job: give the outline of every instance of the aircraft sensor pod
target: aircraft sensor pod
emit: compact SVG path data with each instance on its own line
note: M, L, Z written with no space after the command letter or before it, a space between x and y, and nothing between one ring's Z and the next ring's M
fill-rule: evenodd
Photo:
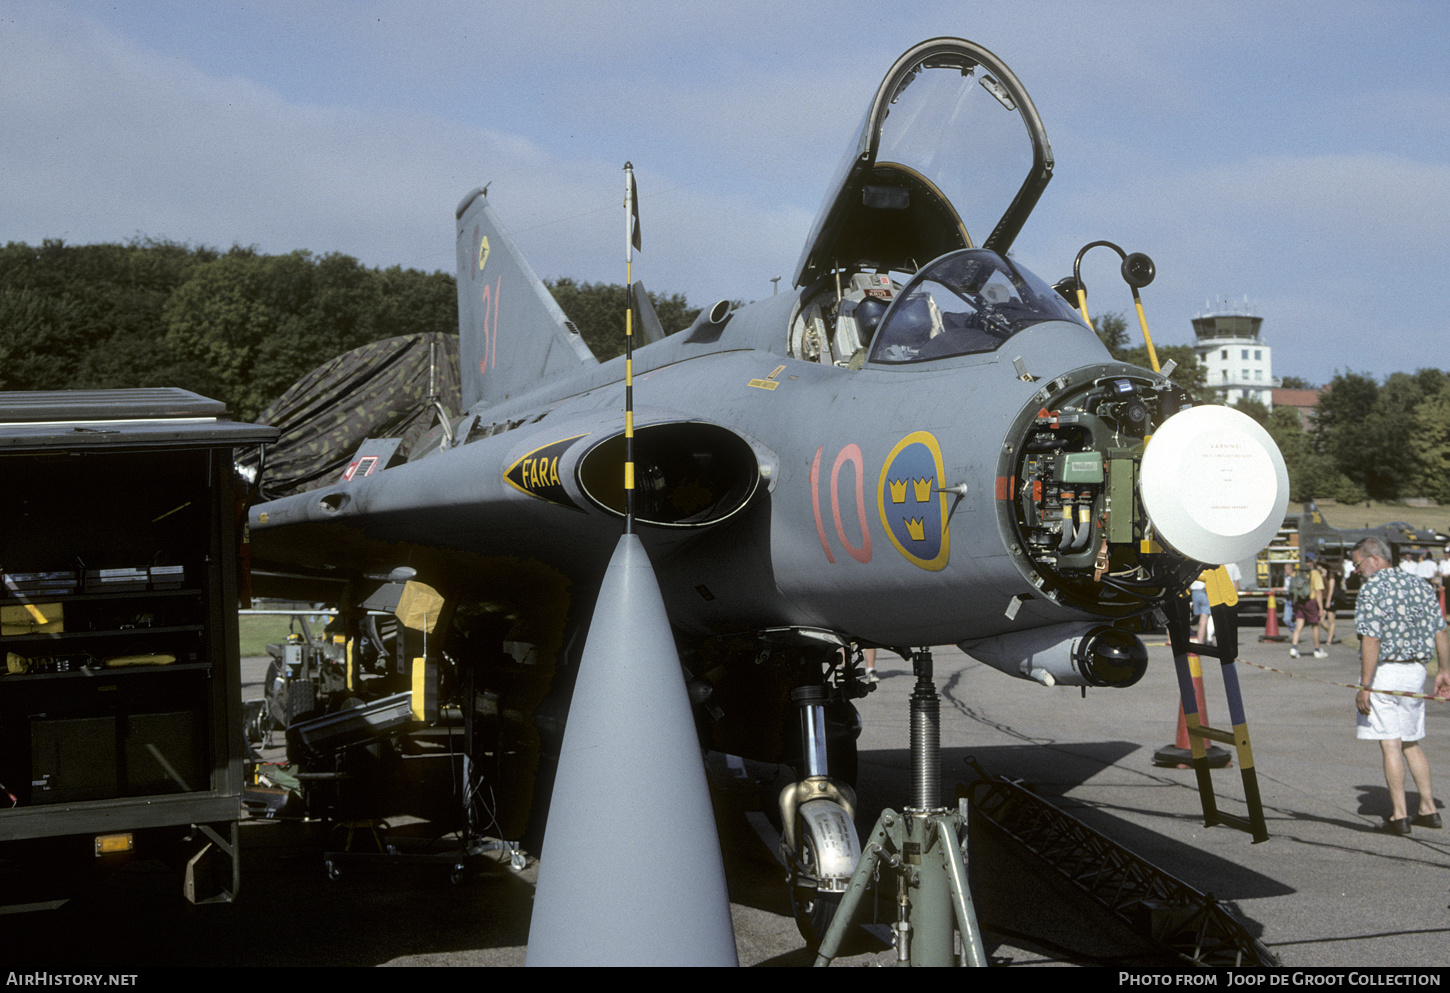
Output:
M1222 406L1202 406L1183 411L1165 421L1148 441L1141 463L1141 500L1158 537L1177 551L1201 563L1217 565L1249 558L1265 546L1282 524L1289 497L1289 481L1283 457L1266 430L1244 413Z
M1007 674L1036 681L1047 687L1057 685L1123 688L1135 684L1145 674L1148 662L1147 647L1132 633L1108 626L1069 622L981 639L960 642L958 647L970 656Z

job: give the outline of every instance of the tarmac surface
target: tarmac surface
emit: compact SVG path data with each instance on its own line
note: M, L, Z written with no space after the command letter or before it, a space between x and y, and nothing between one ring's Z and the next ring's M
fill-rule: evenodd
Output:
M1152 662L1144 680L1127 690L1048 689L1003 675L949 647L935 651L936 684L942 696L942 796L973 777L964 761L970 756L990 774L1015 778L1173 876L1224 901L1285 967L1444 966L1450 956L1450 829L1393 837L1375 830L1390 810L1377 745L1354 737L1353 691L1330 683L1353 683L1359 673L1351 623L1340 622L1351 643L1332 645L1326 659L1289 658L1284 643L1260 643L1258 627L1244 627L1238 672L1270 839L1260 844L1232 826L1206 828L1192 770L1154 767L1153 752L1174 741L1178 706L1172 659L1162 636L1146 636ZM55 905L0 917L0 956L9 968L123 970L159 967L523 965L537 861L516 872L499 856L469 858L460 882L451 882L453 859L380 859L343 863L335 881L323 870L319 825L290 819L242 822L242 891L236 903L193 907L181 900L175 868L139 861ZM986 950L994 966L1168 964L1112 920L1073 899L1033 859L972 832L969 872ZM750 810L769 810L787 772L776 767L731 763L716 755L710 762L740 965L804 966L812 963L791 917L780 867L751 825ZM866 837L883 806L899 810L908 802L910 666L881 652L879 688L862 702L858 831ZM1450 790L1450 704L1430 702L1425 745L1433 769ZM892 964L896 956L878 928L858 931L837 966ZM1246 817L1238 760L1213 774L1219 809ZM1217 662L1204 660L1209 725L1230 726ZM410 851L447 849L424 822L394 824L394 840L418 842ZM258 696L265 660L245 661L244 697ZM625 825L600 825L600 848L630 844Z

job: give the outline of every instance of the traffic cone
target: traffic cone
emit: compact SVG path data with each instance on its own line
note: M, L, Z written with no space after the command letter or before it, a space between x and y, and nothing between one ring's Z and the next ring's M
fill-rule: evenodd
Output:
M1278 609L1274 595L1271 590L1268 597L1267 606L1267 615L1264 632L1259 641L1279 641L1284 639L1279 630Z
M1161 747L1154 753L1154 765L1181 768L1191 768L1193 757L1192 746L1186 724L1186 715L1180 699L1178 711L1177 731L1174 745ZM1191 676L1201 728L1209 726L1199 656L1189 655ZM1209 768L1222 768L1231 765L1231 753L1215 744L1206 744L1206 752Z

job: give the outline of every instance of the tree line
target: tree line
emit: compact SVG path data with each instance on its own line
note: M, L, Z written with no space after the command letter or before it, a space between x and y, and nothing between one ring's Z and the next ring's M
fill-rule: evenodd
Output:
M37 246L11 242L0 249L0 390L33 390L176 386L224 401L237 419L252 420L297 379L345 351L374 341L406 334L457 331L456 283L451 273L368 267L341 253L267 255L240 245L224 251L138 238L125 244L70 245L50 239ZM1433 368L1391 375L1383 381L1353 372L1339 373L1320 395L1317 419L1304 431L1296 408L1267 409L1253 400L1237 406L1264 425L1286 456L1294 500L1334 498L1342 502L1393 501L1419 495L1450 503L1450 374ZM601 362L622 353L626 294L623 286L562 278L545 282ZM1172 378L1201 402L1215 402L1193 345L1158 345L1159 360L1178 363ZM1131 347L1127 323L1120 314L1104 314L1094 321L1099 335L1116 359L1148 365L1145 346ZM666 332L687 327L698 314L680 293L649 295Z
M1450 504L1450 373L1426 367L1413 373L1393 373L1381 383L1371 376L1348 371L1337 374L1319 394L1316 414L1306 426L1297 408L1286 406L1271 409L1256 400L1240 400L1234 406L1264 426L1283 453L1290 476L1291 500L1334 499L1342 503L1393 502L1412 497L1424 497ZM1192 345L1157 346L1160 363L1172 358L1179 364L1172 377L1200 402L1217 402ZM1121 314L1107 314L1093 320L1099 336L1119 360L1147 366L1146 346L1129 348L1127 324ZM1284 377L1285 388L1309 389L1310 385L1293 377Z
M250 421L302 376L340 354L373 341L416 333L458 333L456 283L452 274L400 268L372 269L341 253L315 255L305 250L271 256L245 246L222 251L149 238L121 244L70 245L51 239L38 246L12 242L0 249L0 390L42 390L175 386L224 401L234 417ZM623 351L625 294L623 286L558 280L549 284L564 310L602 361ZM680 294L651 297L667 331L687 327L697 313Z
M1411 497L1428 497L1442 504L1450 503L1450 373L1427 367L1412 373L1393 373L1380 383L1372 376L1351 372L1338 373L1320 394L1315 421L1308 432L1300 432L1297 411L1278 407L1267 417L1266 426L1286 456L1294 499L1333 497L1341 502L1356 503L1368 500L1391 502Z
M234 417L250 421L298 378L337 355L368 342L416 332L457 332L455 292L452 276L399 268L369 269L343 254L314 255L306 250L271 256L243 246L224 251L140 238L127 244L68 245L50 239L37 246L11 242L0 250L0 388L8 390L91 389L175 385L225 402Z

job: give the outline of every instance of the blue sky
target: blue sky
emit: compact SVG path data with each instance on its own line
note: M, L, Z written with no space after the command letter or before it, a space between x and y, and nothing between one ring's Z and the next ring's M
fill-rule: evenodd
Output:
M453 268L453 208L466 191L488 181L494 208L540 275L622 283L621 164L631 159L639 177L645 248L634 271L653 290L686 293L693 304L768 295L772 276L790 277L826 185L875 87L898 54L921 39L947 34L971 38L1004 58L1034 97L1054 149L1056 176L1016 244L1015 257L1051 282L1068 273L1080 245L1102 238L1154 257L1159 279L1142 293L1155 342L1187 343L1194 314L1226 300L1261 314L1276 373L1325 383L1339 370L1376 375L1450 365L1442 278L1450 269L1450 59L1450 5L1442 2L1084 2L1080 0L819 3L675 0L671 2L118 2L0 0L0 240L88 243L148 236L210 246L349 253L369 265ZM1084 266L1093 311L1132 311L1109 253L1093 253Z

